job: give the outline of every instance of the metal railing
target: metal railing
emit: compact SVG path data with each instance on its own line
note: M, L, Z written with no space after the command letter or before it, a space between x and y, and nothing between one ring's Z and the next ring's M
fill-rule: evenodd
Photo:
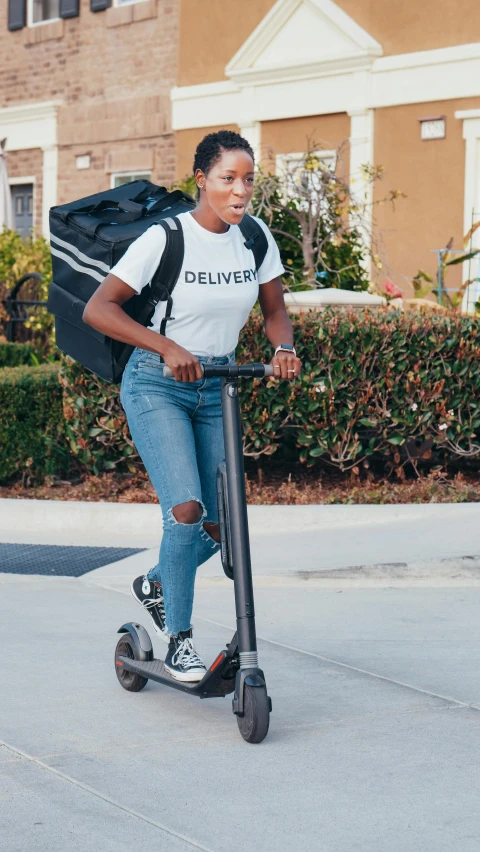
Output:
M3 301L8 317L5 333L8 342L14 342L16 338L17 323L23 323L29 319L29 314L26 308L34 306L46 307L47 303L46 301L27 299L19 299L18 294L21 288L27 281L31 280L42 281L42 275L38 273L27 273L17 280L14 286Z

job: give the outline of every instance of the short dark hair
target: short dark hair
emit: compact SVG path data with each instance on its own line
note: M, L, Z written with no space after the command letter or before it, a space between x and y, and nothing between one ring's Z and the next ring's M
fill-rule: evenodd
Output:
M254 159L254 154L250 143L238 133L227 130L220 130L220 131L208 134L201 141L197 147L193 165L193 173L199 168L206 176L211 169L220 159L224 151L238 150L244 150Z

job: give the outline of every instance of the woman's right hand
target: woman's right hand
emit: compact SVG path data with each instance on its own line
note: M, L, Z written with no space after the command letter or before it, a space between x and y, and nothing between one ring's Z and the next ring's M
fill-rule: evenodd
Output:
M175 381L188 382L193 382L203 377L203 375L200 363L194 355L182 347L170 340L167 351L162 352L162 356L165 363L172 371Z

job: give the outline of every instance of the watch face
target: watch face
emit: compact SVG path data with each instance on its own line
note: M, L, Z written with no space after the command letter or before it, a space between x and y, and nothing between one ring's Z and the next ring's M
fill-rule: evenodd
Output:
M281 345L281 349L293 351L294 347L292 345L282 344Z

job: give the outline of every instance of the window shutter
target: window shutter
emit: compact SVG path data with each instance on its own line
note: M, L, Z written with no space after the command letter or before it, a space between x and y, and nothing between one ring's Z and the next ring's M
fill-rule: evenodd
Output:
M102 11L111 6L111 0L90 0L90 8L92 12L97 12Z
M61 18L70 18L75 17L79 15L79 0L60 0L59 14Z
M26 26L26 0L8 0L8 29L11 31L17 30Z

